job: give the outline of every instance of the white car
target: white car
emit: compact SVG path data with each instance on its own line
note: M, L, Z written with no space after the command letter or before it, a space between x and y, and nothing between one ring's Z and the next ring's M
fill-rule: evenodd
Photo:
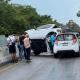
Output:
M48 36L50 36L52 34L56 33L57 34L61 33L62 29L61 31L61 28L56 28L56 25L54 24L45 24L47 25L43 25L39 27L36 29L31 29L26 31L29 35L32 43L31 46L32 50L33 50L35 55L37 55L41 53L42 52L47 52L49 47L47 40Z
M59 57L57 56L61 54L58 52L63 52L72 51L76 53L77 54L79 54L79 42L77 36L74 34L60 34L56 36L56 40L55 41L53 51L54 49L54 56L57 57Z

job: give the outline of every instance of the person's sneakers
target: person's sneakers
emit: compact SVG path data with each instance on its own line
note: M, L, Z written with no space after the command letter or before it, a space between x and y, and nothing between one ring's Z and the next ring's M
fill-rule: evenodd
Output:
M31 60L33 59L29 59L27 60Z
M28 60L25 61L27 62L31 62L32 59L28 59Z
M12 60L10 60L10 63L14 63L14 61Z
M53 52L50 53L53 54Z
M14 59L14 63L18 63L18 59Z

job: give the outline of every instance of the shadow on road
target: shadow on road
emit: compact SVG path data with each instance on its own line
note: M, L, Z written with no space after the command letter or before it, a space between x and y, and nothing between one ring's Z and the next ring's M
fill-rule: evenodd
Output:
M80 55L76 55L73 53L61 53L59 56L58 54L58 58L55 58L53 54L48 54L44 53L46 54L40 53L42 54L35 56L33 53L31 56L39 57L52 58L58 59L62 59L75 58L79 58L80 56Z
M64 59L73 58L79 58L80 56L80 55L75 54L71 53L67 53L69 54L62 54L58 56L59 59L63 59L66 58Z
M40 57L50 58L54 58L54 55L52 54L48 54L50 55L45 54L35 55L32 54L31 56Z

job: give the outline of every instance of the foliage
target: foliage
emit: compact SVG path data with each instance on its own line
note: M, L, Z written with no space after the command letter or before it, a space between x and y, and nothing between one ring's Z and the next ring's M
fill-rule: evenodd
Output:
M80 32L80 28L79 25L72 20L72 24L71 22L68 22L65 26L71 30L71 31L76 32Z
M49 24L53 23L59 26L59 23L55 20L54 22L51 17L52 16L46 15L42 15L42 16L37 13L35 8L33 8L33 7L28 5L26 6L11 4L8 2L11 0L0 0L0 34L7 34L20 33L26 30L27 29L33 28L44 24Z
M80 9L77 13L77 16L80 17Z

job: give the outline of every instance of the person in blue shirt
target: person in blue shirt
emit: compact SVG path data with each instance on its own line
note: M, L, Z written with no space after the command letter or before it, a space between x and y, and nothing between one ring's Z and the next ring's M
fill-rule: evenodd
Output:
M55 40L55 35L53 33L50 37L50 49L51 53L53 53L53 49Z

